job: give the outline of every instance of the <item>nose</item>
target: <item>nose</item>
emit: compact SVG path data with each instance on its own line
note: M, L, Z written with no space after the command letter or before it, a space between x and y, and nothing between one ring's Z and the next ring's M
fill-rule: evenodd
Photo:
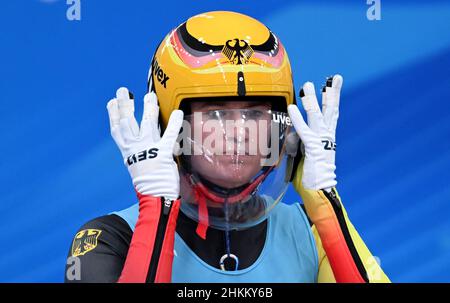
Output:
M246 115L245 111L234 110L231 115L230 118L234 123L233 123L233 127L232 131L228 130L226 131L226 135L228 140L233 140L234 143L241 143L248 142L249 140L249 127L251 127L247 121L249 121L248 117Z

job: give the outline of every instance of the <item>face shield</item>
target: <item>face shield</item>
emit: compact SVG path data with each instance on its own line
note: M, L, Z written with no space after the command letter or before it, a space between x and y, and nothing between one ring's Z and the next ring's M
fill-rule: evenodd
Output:
M283 196L290 181L294 166L294 159L298 150L299 140L287 113L252 107L244 109L199 110L185 116L182 130L178 139L179 147L177 159L180 172L181 211L205 228L210 227L222 230L234 230L252 227L266 219Z

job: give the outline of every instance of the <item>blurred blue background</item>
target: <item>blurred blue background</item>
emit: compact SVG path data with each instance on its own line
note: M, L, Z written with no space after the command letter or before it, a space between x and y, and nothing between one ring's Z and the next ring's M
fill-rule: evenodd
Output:
M446 1L381 1L381 21L368 21L366 1L280 1L271 0L225 1L131 1L81 0L81 21L68 21L66 17L68 6L64 0L28 1L16 0L0 2L1 71L0 92L0 145L0 282L63 282L65 258L75 232L79 226L91 218L124 208L135 202L135 194L118 150L110 137L106 104L119 86L128 86L140 101L145 93L147 72L154 49L165 34L191 15L210 10L232 10L248 14L266 23L279 37L289 52L297 86L310 79L320 87L326 76L339 72L345 77L337 137L338 143L337 165L338 187L351 219L373 253L380 258L382 267L394 282L450 281L450 3ZM300 199L290 188L285 200L290 203ZM142 110L138 101L137 113Z

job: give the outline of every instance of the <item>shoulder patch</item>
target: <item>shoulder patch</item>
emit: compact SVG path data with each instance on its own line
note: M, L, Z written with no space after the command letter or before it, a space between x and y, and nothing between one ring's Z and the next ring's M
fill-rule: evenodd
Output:
M72 245L72 249L71 253L73 257L81 256L92 250L96 248L98 243L97 241L102 231L97 229L85 229L78 232L75 236Z

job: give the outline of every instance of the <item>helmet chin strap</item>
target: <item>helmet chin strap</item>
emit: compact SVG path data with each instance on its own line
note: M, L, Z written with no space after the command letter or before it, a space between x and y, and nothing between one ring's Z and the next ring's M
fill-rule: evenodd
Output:
M256 189L265 179L275 166L272 166L259 176L252 182L242 190L236 194L221 196L212 191L212 189L206 186L196 177L192 174L189 175L189 179L192 185L194 192L194 196L198 204L198 212L199 222L197 227L196 232L198 236L205 240L208 227L209 227L209 218L207 204L207 199L216 203L223 203L226 207L225 203L236 203L241 201L252 194Z

